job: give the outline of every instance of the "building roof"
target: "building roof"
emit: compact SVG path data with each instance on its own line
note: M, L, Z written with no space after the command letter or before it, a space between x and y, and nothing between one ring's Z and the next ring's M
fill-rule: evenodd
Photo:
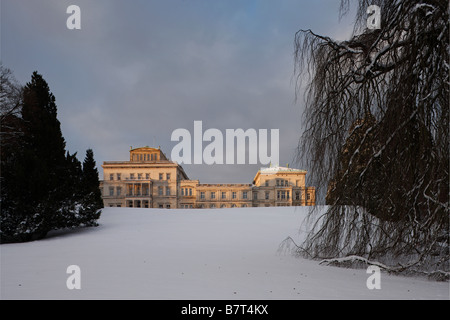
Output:
M283 172L290 173L306 173L306 171L305 170L295 169L294 168L275 166L277 167L263 167L260 169L260 173L263 174L273 174Z

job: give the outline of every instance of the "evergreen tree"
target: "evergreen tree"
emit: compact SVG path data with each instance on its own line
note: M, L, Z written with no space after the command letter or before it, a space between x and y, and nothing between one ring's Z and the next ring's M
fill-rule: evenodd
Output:
M81 162L76 158L77 153L71 154L67 151L66 158L66 171L65 175L66 179L63 186L65 194L60 212L57 218L56 225L59 228L71 228L80 225L80 215L79 213L83 197L82 190L82 167Z
M18 147L11 156L11 161L7 181L9 205L9 215L13 215L10 220L13 233L9 235L15 240L24 241L44 237L48 231L55 227L55 216L61 207L64 191L60 187L65 178L64 176L66 164L65 157L65 141L62 135L59 122L57 118L57 110L54 96L50 91L48 85L39 73L33 72L31 82L27 83L23 91L23 101L20 118L22 133ZM1 236L6 236L3 227Z
M100 217L101 211L100 209L103 208L103 202L99 185L99 175L94 158L94 154L92 149L88 149L84 160L83 165L81 182L82 188L81 186L82 198L83 196L82 205L80 210L80 214L82 221L82 223L86 225L96 225L96 220Z
M93 152L89 149L83 168L75 154L66 153L65 143L57 116L57 109L54 96L51 92L47 83L40 74L34 72L30 81L23 89L19 107L16 106L18 99L2 99L1 118L2 122L1 177L1 211L0 238L1 242L18 242L43 238L49 230L71 227L96 225L102 203L99 187L98 173L93 158Z

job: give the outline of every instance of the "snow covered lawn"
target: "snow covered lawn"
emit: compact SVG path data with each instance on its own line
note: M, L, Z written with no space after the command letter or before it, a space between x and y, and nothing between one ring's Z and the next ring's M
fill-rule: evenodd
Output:
M105 208L99 221L100 227L65 231L52 232L46 239L28 243L1 245L1 299L223 299L227 300L252 299L449 299L449 282L434 282L419 278L392 276L381 273L381 290L369 290L365 284L369 276L364 269L348 269L319 265L317 261L311 261L277 253L280 243L289 235L299 243L304 235L298 230L307 212L307 208L281 207L282 208L251 208L184 210ZM81 271L81 289L69 290L65 284L69 276L66 272L69 265L78 265Z

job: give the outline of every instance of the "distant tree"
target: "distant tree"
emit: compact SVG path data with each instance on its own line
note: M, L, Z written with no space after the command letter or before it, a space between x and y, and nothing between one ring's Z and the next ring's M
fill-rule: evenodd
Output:
M359 0L354 33L349 41L336 41L308 30L300 30L296 35L296 70L299 80L305 75L310 75L305 112L305 129L299 149L300 157L305 159L318 188L328 190L326 198L329 210L303 245L305 252L314 257L333 257L353 254L416 267L449 269L448 233L449 223L449 36L448 2L440 0ZM366 29L367 9L372 4L381 7L381 28L374 30ZM348 12L349 1L342 0L341 14Z
M92 149L88 149L83 163L81 183L82 197L81 210L80 214L82 218L82 222L87 225L96 225L96 220L99 219L101 212L101 208L103 208L103 200L101 194L100 188L99 175L94 158L94 154Z
M83 197L82 190L82 174L83 174L81 162L76 158L77 153L71 154L67 151L66 156L66 168L64 185L60 185L64 190L65 196L63 199L60 211L55 222L55 228L66 228L77 227L82 223L81 220L80 210Z
M22 105L22 93L23 87L17 83L10 69L7 68L0 64L0 124L0 146L1 166L0 187L1 195L0 199L1 217L0 223L2 239L5 234L12 235L15 231L21 220L20 218L13 215L12 210L17 204L17 200L15 196L18 193L17 186L14 182L14 176L16 175L13 170L16 165L16 160L17 154L21 151L23 131L23 123L20 116Z
M3 65L0 61L0 122L3 128L7 126L6 119L12 116L19 116L21 111L22 103L22 92L23 88L17 81L13 75L11 70L3 66ZM5 138L2 136L2 140Z

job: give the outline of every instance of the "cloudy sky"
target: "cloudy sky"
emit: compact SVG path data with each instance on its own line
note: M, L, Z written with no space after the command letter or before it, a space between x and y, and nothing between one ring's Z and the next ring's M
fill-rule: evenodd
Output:
M343 40L350 36L352 29L352 16L339 20L339 0L132 0L128 1L116 0L1 0L1 59L4 65L11 69L19 82L25 85L35 70L42 74L56 98L59 119L69 152L77 151L81 161L87 148L93 148L99 169L103 161L128 159L130 146L160 146L169 158L176 143L171 141L171 134L175 129L184 128L193 133L194 120L203 121L203 129L216 128L225 133L225 129L279 129L280 165L297 166L293 159L302 128L300 124L303 105L302 97L295 101L294 63L293 58L295 32L302 28ZM261 164L248 165L183 165L188 176L203 183L250 183ZM65 24L70 15L65 12L69 5L79 5L81 12L81 30L69 30Z

